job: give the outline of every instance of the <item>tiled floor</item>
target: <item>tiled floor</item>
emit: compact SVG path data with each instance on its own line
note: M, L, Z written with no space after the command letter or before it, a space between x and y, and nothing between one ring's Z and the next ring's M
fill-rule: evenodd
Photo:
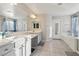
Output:
M55 40L51 39L53 40L46 41L44 45L45 46L39 46L35 52L34 50L33 56L66 56L65 51L72 51L64 41L60 40Z

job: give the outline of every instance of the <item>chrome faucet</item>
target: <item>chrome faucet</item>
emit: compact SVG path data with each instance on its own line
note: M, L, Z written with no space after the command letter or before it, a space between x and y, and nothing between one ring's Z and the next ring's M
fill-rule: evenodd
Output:
M5 33L4 31L2 34L2 39L4 39Z
M32 31L35 32L35 30Z

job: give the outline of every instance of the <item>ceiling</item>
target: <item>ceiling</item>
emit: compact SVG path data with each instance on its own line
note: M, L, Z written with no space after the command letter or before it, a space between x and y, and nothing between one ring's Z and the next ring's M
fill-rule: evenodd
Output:
M51 14L55 16L56 14L56 16L61 15L70 15L75 13L79 11L79 3L62 3L62 5L58 5L58 3L27 3L26 5L31 9L37 14Z
M24 3L37 14L50 14L54 16L66 15L70 15L75 13L79 11L79 3L62 3L62 5L58 5L58 3ZM0 15L2 15L2 14L6 16L7 15L11 16L11 18L14 14L14 8L12 4L10 3L0 3Z
M2 15L7 17L10 16L8 17L13 17L14 15L14 6L9 3L0 3L0 15Z

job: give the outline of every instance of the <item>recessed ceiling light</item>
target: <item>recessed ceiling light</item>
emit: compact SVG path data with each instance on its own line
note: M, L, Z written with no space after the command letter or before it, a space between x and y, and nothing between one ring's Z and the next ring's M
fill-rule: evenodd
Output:
M6 10L5 11L10 13L14 11L12 9L8 9Z
M10 3L10 5L17 5L17 3Z
M12 12L8 10L7 12Z
M64 3L59 3L56 5L62 5Z

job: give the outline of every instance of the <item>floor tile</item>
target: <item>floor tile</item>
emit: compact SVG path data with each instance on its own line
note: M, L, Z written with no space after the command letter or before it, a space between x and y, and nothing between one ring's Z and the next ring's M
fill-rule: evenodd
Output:
M44 46L38 46L36 50L33 54L32 56L66 56L65 50L66 51L72 51L70 48L64 41L60 40L55 40L51 39L53 40L49 40L45 42Z

